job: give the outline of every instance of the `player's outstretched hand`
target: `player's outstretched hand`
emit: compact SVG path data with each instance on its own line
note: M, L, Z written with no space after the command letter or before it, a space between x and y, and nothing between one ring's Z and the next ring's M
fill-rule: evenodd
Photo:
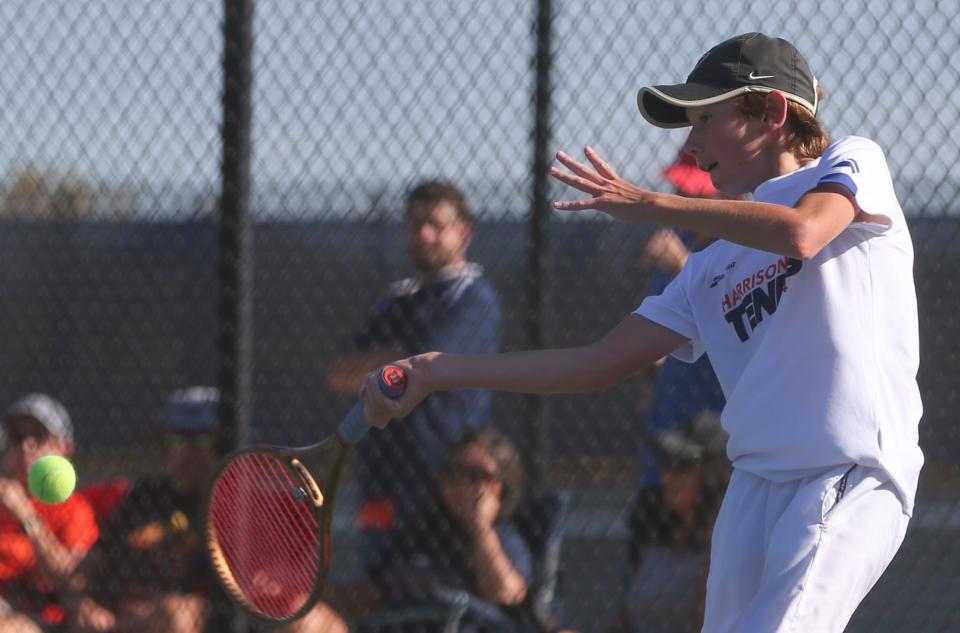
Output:
M378 376L380 368L367 374L361 385L359 395L364 404L364 414L369 424L383 429L392 419L405 417L430 394L426 374L423 368L424 360L419 356L409 358L388 363L404 370L407 380L406 389L403 395L395 399L389 397L380 389Z
M648 202L651 192L642 189L622 178L597 153L594 149L587 147L584 152L592 167L578 161L562 150L556 154L557 160L570 171L565 171L555 166L550 167L549 174L560 181L590 195L590 197L577 200L556 201L553 206L560 211L576 211L594 209L604 212L624 222L635 223L645 222L642 212L644 204Z

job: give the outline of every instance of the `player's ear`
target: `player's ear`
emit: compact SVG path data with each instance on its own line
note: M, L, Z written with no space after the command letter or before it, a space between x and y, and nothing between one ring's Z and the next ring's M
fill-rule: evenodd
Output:
M785 125L788 113L788 105L787 100L781 92L777 91L772 91L766 94L763 122L775 129L781 128Z

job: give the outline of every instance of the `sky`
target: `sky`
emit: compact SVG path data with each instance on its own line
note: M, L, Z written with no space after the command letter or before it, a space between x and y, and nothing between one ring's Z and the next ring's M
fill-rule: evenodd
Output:
M441 176L460 182L488 213L518 214L527 210L531 162L532 25L535 1L343 0L334 3L281 0L255 2L254 111L252 172L257 213L294 218L365 213L422 176ZM683 140L683 132L656 130L641 119L634 103L640 85L680 82L707 48L732 35L756 29L790 39L805 54L828 93L820 114L834 136L858 134L874 138L885 148L903 206L913 213L943 213L958 195L960 140L952 133L960 118L960 101L952 96L960 85L960 5L932 0L786 3L614 0L590 2L555 0L552 147L576 153L587 144L594 146L625 175L648 187L662 186L658 171L672 159ZM104 190L119 187L141 191L138 214L161 218L189 215L219 191L222 2L218 0L86 0L5 0L0 5L0 89L0 175L8 178L30 165L87 179Z

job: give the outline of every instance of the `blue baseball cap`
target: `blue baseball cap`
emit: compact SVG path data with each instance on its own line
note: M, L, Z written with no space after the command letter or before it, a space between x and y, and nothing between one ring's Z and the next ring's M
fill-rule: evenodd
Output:
M168 399L163 420L164 427L169 431L185 433L213 432L219 430L218 406L219 400L219 391L214 387L194 386L173 391Z

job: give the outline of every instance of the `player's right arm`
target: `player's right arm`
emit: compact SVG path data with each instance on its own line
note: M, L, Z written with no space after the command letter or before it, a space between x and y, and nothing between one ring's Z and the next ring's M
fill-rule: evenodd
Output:
M688 338L638 315L629 315L597 342L578 347L497 354L465 355L430 352L391 363L405 369L408 375L408 387L403 397L393 401L382 395L374 373L368 375L361 389L367 419L375 426L384 427L391 419L404 417L433 391L474 388L521 393L542 394L587 392L607 389L686 343Z

